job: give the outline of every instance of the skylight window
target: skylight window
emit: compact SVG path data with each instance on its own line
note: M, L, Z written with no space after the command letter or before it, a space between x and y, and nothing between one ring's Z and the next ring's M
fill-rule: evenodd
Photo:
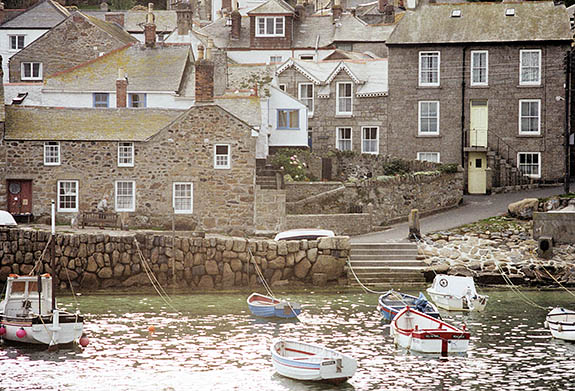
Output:
M505 12L505 15L508 16L515 16L515 9L513 8L507 8Z
M452 9L451 16L452 17L461 17L461 10L457 9L453 10Z

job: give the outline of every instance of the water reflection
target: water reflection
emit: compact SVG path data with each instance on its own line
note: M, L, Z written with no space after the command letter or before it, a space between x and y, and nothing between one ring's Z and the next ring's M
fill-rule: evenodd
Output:
M335 388L346 390L502 390L553 390L574 388L573 380L575 344L552 340L542 324L547 310L532 309L511 292L491 291L487 311L480 313L441 312L444 318L456 324L465 323L471 332L470 348L467 354L442 359L438 356L411 353L395 347L389 334L389 327L376 312L377 295L356 293L322 293L292 294L287 298L303 303L302 322L288 319L274 320L255 318L249 312L243 294L179 295L173 297L173 305L181 311L175 314L156 296L88 296L79 298L80 307L87 320L86 325L92 343L84 350L61 350L57 352L11 346L0 346L0 390L287 390L331 390L335 386L290 380L274 374L268 350L273 338L288 337L337 349L356 358L360 364L357 373L347 384ZM560 292L525 292L530 299L542 305L571 305L571 296ZM155 332L149 333L149 326L155 326Z

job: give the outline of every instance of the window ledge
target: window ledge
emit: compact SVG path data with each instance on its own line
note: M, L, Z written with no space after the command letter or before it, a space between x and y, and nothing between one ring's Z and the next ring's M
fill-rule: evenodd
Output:
M537 134L521 134L521 133L517 135L517 137L522 138L542 138L543 136L543 135L539 133Z
M338 118L352 118L353 116L353 114L336 114L335 117Z
M419 85L415 88L418 89L442 89L441 85Z
M443 137L439 134L417 134L417 136L415 137L422 138L441 138Z
M541 83L539 84L521 84L517 85L517 88L542 88L545 86Z
M276 130L283 130L294 131L298 131L302 129L300 128L276 128Z
M485 89L489 88L489 85L470 85L469 88L472 89Z

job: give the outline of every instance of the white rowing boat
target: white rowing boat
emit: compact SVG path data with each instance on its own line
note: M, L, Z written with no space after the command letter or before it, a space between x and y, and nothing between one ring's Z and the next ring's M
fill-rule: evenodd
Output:
M435 276L432 286L427 289L428 294L438 307L448 310L461 311L484 311L489 296L478 294L475 287L474 281L472 277L454 276L440 274Z
M568 310L564 308L558 307L550 311L546 317L545 326L549 328L551 335L555 338L570 341L575 341L575 311Z

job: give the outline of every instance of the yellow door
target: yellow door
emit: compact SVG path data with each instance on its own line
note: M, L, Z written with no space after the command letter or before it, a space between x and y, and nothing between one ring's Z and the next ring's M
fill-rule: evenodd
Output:
M470 121L470 147L487 147L488 116L488 105L486 100L471 100Z
M486 194L487 182L486 169L487 164L486 153L482 152L470 152L468 158L468 194Z

